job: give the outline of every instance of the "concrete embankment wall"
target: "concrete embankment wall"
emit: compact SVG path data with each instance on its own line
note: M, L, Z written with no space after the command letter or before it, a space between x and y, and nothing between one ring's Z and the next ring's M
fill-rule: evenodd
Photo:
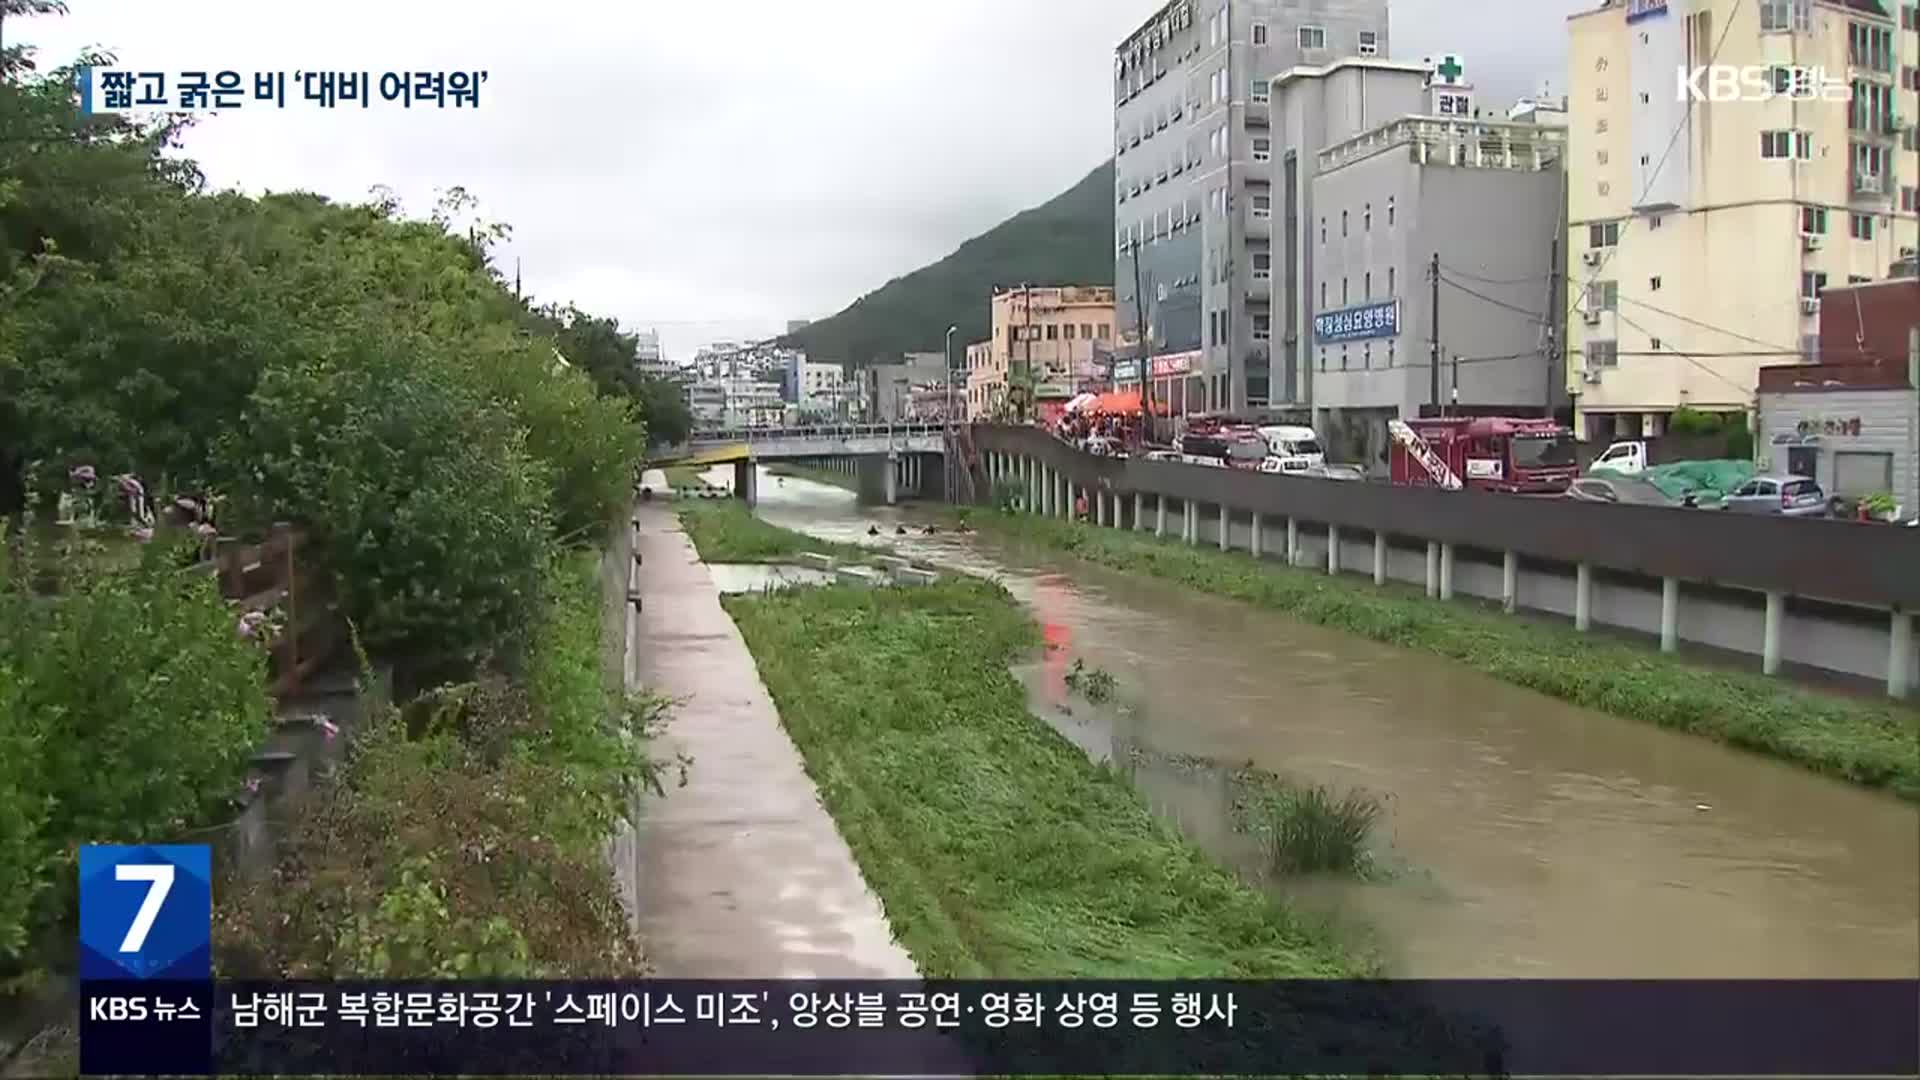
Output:
M1027 491L1038 512L1065 515L1075 493L1086 492L1099 523L1154 531L1165 503L1166 535L1218 547L1222 507L1227 508L1227 547L1253 551L1257 521L1260 555L1329 569L1329 536L1340 537L1336 571L1420 584L1437 597L1468 596L1507 603L1511 608L1571 617L1581 629L1597 626L1652 636L1670 651L1684 643L1759 658L1762 670L1775 674L1791 666L1851 679L1883 681L1889 693L1906 697L1920 664L1910 613L1920 606L1920 531L1889 526L1624 506L1275 476L1162 462L1099 458L1081 453L1035 428L976 427L989 482L1008 477Z
M637 567L634 558L636 521L624 518L610 531L604 547L600 577L602 589L602 622L601 637L603 674L609 687L623 693L631 687L631 634L633 610L629 598ZM619 897L626 912L630 930L638 936L640 861L638 830L633 823L639 820L639 805L629 806L629 821L622 823L606 844L606 855Z

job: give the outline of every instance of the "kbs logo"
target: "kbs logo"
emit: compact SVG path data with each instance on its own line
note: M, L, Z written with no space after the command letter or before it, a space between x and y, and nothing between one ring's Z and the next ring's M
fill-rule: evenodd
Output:
M89 844L80 849L79 871L80 915L79 967L82 980L204 980L210 978L210 848L205 845L118 846Z
M1684 102L1763 102L1778 99L1815 100L1845 102L1851 100L1851 87L1846 79L1830 76L1823 67L1739 65L1704 65L1676 70L1677 100Z

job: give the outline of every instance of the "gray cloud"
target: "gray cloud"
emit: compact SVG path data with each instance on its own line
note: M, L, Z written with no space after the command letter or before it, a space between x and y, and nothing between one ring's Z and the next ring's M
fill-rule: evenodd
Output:
M40 45L43 63L63 63L84 45L103 44L127 64L153 69L318 70L486 69L481 110L321 109L303 102L279 111L249 106L198 125L185 144L216 186L254 191L302 188L349 200L387 184L413 213L425 213L439 190L458 183L481 199L481 216L515 226L503 255L540 299L572 300L633 327L659 326L671 354L683 357L708 339L778 333L788 318L823 317L895 276L939 257L1012 213L1051 198L1108 156L1113 121L1108 86L1112 47L1156 6L1127 0L739 0L723 4L550 0L546 4L347 0L311 7L228 0L162 6L147 0L74 0L71 16L8 24L8 38ZM1399 59L1457 51L1491 103L1564 81L1564 18L1584 0L1477 0L1467 29L1457 2L1402 0L1393 7L1392 50Z

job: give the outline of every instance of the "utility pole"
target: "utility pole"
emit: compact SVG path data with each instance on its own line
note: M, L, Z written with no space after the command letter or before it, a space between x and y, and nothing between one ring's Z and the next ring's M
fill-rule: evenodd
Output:
M1430 403L1437 411L1440 401L1440 256L1436 251L1432 256L1429 271L1431 287L1431 298L1430 387Z
M1551 243L1546 309L1548 316L1544 353L1547 366L1542 416L1550 420L1555 418L1554 405L1556 380L1563 380L1564 376L1558 369L1557 359L1562 320L1567 306L1560 299L1559 239L1557 235Z
M1024 323L1021 333L1024 353L1023 372L1024 391L1021 407L1021 422L1028 422L1037 407L1037 383L1033 376L1032 361L1032 313L1030 284L1022 283L1022 300Z
M1149 321L1146 315L1146 295L1143 291L1140 267L1138 245L1132 245L1131 250L1135 293L1137 357L1142 388L1143 436L1151 432L1156 419L1153 409L1153 381L1151 369L1152 350L1149 338Z

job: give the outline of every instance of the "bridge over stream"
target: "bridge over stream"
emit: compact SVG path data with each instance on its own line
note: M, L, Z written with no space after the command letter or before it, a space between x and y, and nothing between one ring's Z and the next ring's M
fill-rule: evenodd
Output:
M905 423L715 429L694 432L688 442L654 458L654 464L705 467L734 465L734 493L751 504L757 502L757 465L778 462L812 465L856 477L864 495L890 505L907 496L942 497L946 490L947 426L939 423Z

